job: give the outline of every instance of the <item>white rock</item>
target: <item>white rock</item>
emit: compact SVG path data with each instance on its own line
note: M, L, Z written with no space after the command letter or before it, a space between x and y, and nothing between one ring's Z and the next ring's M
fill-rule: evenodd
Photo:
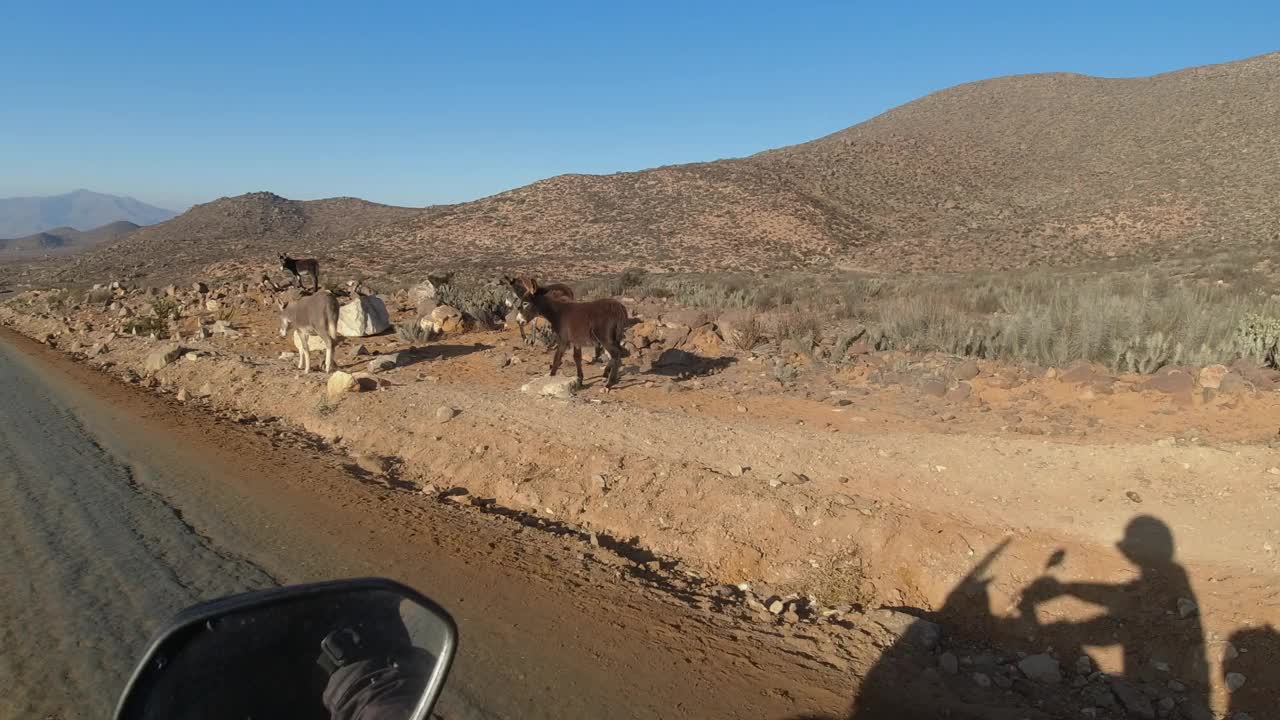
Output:
M339 335L346 337L360 337L376 335L390 329L390 318L384 302L376 296L361 296L340 308L337 327Z
M562 376L552 377L548 376L533 379L520 387L523 393L566 399L573 398L578 388L577 377L569 376Z
M343 371L335 371L330 376L326 385L326 392L331 399L352 391L358 391L359 385L351 374Z

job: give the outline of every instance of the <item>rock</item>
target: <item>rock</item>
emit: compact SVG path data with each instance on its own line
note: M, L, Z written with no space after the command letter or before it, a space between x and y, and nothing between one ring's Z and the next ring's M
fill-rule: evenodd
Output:
M438 408L435 414L436 420L441 423L446 423L453 419L457 414L457 412L453 407L443 406Z
M171 343L156 349L148 353L144 361L144 372L148 374L154 373L176 360L182 354L183 348L175 343Z
M1075 671L1078 675L1086 676L1093 672L1093 664L1089 655L1083 655L1076 659L1074 667Z
M1126 491L1125 496L1131 501L1137 504L1141 504L1143 501L1139 493L1132 491Z
M360 337L376 335L386 331L390 328L390 318L384 302L378 296L360 296L340 308L337 326L338 334L345 337Z
M505 353L501 353L494 358L493 361L494 366L498 369L504 369L512 364L512 356Z
M1171 697L1164 697L1159 700L1157 704L1158 712L1163 715L1170 713L1176 705L1176 701Z
M971 395L972 391L972 386L967 382L958 382L956 387L947 391L945 397L948 401L955 402L961 402L968 399Z
M189 396L184 386L177 391L176 396L177 401L182 402L186 402Z
M1145 720L1155 720L1156 714L1150 698L1139 689L1124 679L1112 678L1110 682L1112 692L1130 715Z
M810 482L810 478L802 473L786 472L776 478L779 485L798 485Z
M956 656L950 652L944 652L939 657L939 666L946 674L954 675L958 673L959 664Z
M107 349L105 343L96 343L90 347L87 353L88 357L95 357L102 354Z
M1183 619L1191 617L1198 613L1198 606L1195 601L1187 598L1179 598L1176 603L1178 615Z
M1170 395L1189 395L1195 388L1195 379L1189 374L1180 370L1170 370L1156 375L1146 382L1143 387L1147 389Z
M222 305L220 301L216 299L211 298L205 301L205 307L208 312L216 312L221 309Z
M193 336L195 339L202 340L209 338L209 332L202 323L198 324L195 332Z
M213 389L210 382L205 382L196 392L197 397L206 398L213 396Z
M1110 687L1100 684L1090 684L1081 689L1081 700L1087 704L1099 707L1110 707L1115 705L1117 701Z
M326 384L326 392L330 399L334 399L348 392L358 391L358 384L353 376L349 373L342 371L334 371L330 376Z
M282 351L277 358L280 360L295 360L295 353L286 351Z
M1180 693L1186 691L1187 687L1185 684L1177 680L1170 680L1167 684L1168 689L1174 692Z
M896 637L905 639L912 644L921 649L931 651L937 646L941 638L941 627L935 623L898 611L883 608L867 612L867 619L875 623Z
M395 354L381 355L375 357L367 363L368 372L373 373L382 372L393 369L400 363L400 355L396 352Z
M1204 367L1199 372L1198 380L1201 387L1215 389L1219 388L1223 379L1231 371L1224 365L1217 364Z
M953 377L960 381L965 381L973 379L979 375L980 371L976 360L969 359L957 366L953 372Z
M200 295L205 295L209 293L209 289L206 283L197 281L192 284L192 291Z
M992 684L991 678L987 674L979 672L974 672L971 677L974 683L981 688L990 688Z
M371 354L365 345L359 344L353 349L353 354L357 356L367 356Z
M1228 691L1233 692L1243 687L1246 683L1247 679L1245 675L1237 672L1228 672L1225 676L1225 685Z
M211 332L215 334L219 334L234 338L240 334L225 320L218 320L213 323L211 327Z
M1229 395L1239 395L1247 393L1251 390L1251 385L1241 374L1234 372L1230 372L1219 379L1219 384L1217 388L1219 393Z
M733 465L727 470L730 477L738 478L743 476L749 469L749 467L740 465Z
M919 382L917 386L921 393L929 396L941 398L945 396L948 390L947 383L940 378L934 377L926 377Z
M996 686L1002 689L1010 689L1013 685L1013 681L1008 677L1002 674L996 674L991 678Z
M384 475L390 468L390 462L387 458L376 455L364 455L362 454L355 457L355 464L358 468L371 475L378 476Z
M460 332L465 329L464 321L464 317L461 311L449 305L441 305L434 308L431 312L430 317L435 327L439 332L450 333L455 333Z
M1047 684L1057 684L1061 682L1062 678L1058 661L1047 654L1038 654L1024 657L1017 663L1017 667L1028 679Z
M573 398L578 388L577 377L569 376L548 376L536 378L524 384L521 388L522 393L565 399Z

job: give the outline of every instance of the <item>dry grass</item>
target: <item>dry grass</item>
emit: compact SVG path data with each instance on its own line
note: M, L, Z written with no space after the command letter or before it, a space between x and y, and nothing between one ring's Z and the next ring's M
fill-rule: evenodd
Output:
M715 311L755 308L768 313L770 324L755 317L751 347L761 344L765 336L796 352L808 353L825 341L832 342L832 357L840 358L857 336L866 334L878 348L911 351L930 351L1058 366L1085 359L1118 370L1147 373L1169 364L1199 365L1232 361L1242 355L1264 359L1266 353L1252 352L1241 345L1239 334L1250 316L1280 318L1280 297L1250 283L1228 284L1210 280L1160 278L1141 272L1055 274L1032 272L1019 274L873 276L869 275L788 273L769 275L716 274L648 276L643 286L629 289L634 296L669 299L673 303ZM618 286L616 279L603 278L588 284L603 289Z

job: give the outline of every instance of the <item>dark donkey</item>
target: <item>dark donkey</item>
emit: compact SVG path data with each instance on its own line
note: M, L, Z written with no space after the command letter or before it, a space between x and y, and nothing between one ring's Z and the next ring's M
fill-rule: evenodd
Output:
M292 258L284 253L279 253L281 267L292 274L297 285L302 288L301 273L306 273L311 276L313 283L313 291L319 289L318 275L319 271L319 264L316 259Z
M558 372L565 350L572 345L578 382L583 383L581 348L585 346L601 346L608 353L609 361L605 371L605 389L611 388L619 380L621 360L625 355L622 345L623 335L629 319L625 306L615 300L608 299L580 302L564 299L563 295L538 286L535 280L523 277L519 282L522 304L520 310L526 317L540 315L548 320L557 339L557 345L550 369L552 377Z

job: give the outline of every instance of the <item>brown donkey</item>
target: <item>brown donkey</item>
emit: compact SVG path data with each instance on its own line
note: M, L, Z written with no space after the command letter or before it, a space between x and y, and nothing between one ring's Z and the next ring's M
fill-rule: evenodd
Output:
M605 371L605 389L611 388L619 380L621 361L625 354L622 345L623 334L629 319L625 306L615 300L608 299L580 302L564 299L562 294L553 292L547 287L539 287L532 278L520 278L519 283L519 294L522 301L519 312L526 317L538 315L548 320L558 341L550 369L552 377L558 372L566 349L571 345L579 384L583 383L581 348L587 346L600 346L608 353L609 361Z

